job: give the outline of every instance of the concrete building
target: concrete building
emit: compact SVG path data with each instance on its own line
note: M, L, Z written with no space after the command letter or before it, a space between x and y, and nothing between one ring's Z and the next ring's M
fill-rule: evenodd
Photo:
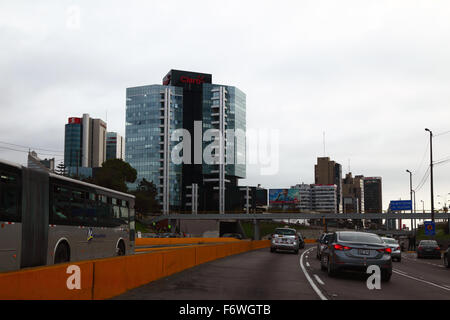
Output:
M48 159L43 159L45 160L40 159L35 151L31 151L28 153L27 166L29 168L31 168L47 172L54 172L55 170L55 160L54 158Z
M382 177L365 177L363 181L364 183L364 204L366 213L382 213ZM380 219L373 219L370 221L378 224L381 224L382 220Z
M107 132L106 135L106 160L115 159L120 159L125 160L125 140L122 136L115 132Z
M342 166L334 161L333 161L328 157L317 157L317 163L315 166L315 184L328 185L336 185L336 212L343 212L342 203Z
M352 177L352 172L348 172L342 182L343 209L343 213L364 213L364 191L363 176L358 176Z
M337 186L333 184L325 185L319 184L311 185L312 197L313 210L315 211L322 212L335 213L337 206Z
M89 117L89 114L83 114L83 117L72 117L68 119L68 122L65 126L65 138L64 159L64 163L70 174L74 174L82 168L91 168L100 167L106 159L106 133L107 127L105 122L100 119L93 119Z

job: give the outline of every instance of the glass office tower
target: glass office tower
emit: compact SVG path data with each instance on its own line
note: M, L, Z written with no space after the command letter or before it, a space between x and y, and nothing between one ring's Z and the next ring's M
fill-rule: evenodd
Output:
M155 85L127 88L126 97L126 160L138 171L138 179L134 186L143 178L153 182L158 188L158 194L164 213L177 210L190 212L193 208L193 190L198 190L195 207L200 211L217 211L222 213L232 209L240 203L238 185L238 178L245 178L246 168L245 162L246 98L245 94L237 88L231 86L212 84L212 75L188 71L170 70L163 79L163 85ZM204 162L203 154L204 148L212 142L202 141L208 129L215 129L226 134L226 141L222 147L218 149L218 152L227 162L210 164ZM190 136L190 151L191 157L189 163L175 164L171 158L172 148L184 139L170 140L175 129L184 129ZM183 149L182 155L189 150Z

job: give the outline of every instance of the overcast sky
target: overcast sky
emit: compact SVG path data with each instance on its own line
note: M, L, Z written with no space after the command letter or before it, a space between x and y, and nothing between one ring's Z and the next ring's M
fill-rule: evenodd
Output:
M127 87L161 83L162 77L171 69L212 73L214 83L238 86L247 96L247 129L278 129L280 140L278 174L260 176L260 165L247 166L247 177L241 184L261 184L266 187L288 187L297 183L313 183L316 158L324 155L323 133L325 132L325 155L342 164L344 176L349 168L354 175L381 176L383 180L383 209L387 209L389 200L409 199L409 176L405 169L413 171L413 188L417 187L429 166L429 134L423 130L428 127L437 135L433 140L434 160L450 157L450 125L450 3L446 1L336 1L304 0L286 1L61 1L4 1L0 3L0 148L0 158L26 165L26 153L8 149L24 149L7 143L52 151L37 150L41 159L54 153L57 161L63 160L64 128L68 117L89 113L91 117L107 120L108 130L125 134L125 91ZM450 200L450 161L434 167L436 206ZM421 200L430 208L430 184L428 180L417 192L417 207L422 209Z

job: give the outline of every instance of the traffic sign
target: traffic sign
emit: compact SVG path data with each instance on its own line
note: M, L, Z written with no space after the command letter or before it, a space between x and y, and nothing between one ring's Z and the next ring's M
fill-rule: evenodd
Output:
M431 236L435 235L435 223L432 221L425 221L424 223L425 231L425 235L427 235Z
M400 200L396 201L390 201L390 207L391 211L397 211L412 210L412 201L410 200Z

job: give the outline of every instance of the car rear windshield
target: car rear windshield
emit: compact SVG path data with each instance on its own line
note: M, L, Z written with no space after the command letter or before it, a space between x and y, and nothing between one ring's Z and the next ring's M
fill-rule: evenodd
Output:
M389 244L396 244L398 243L397 240L393 239L383 239L384 241L385 242Z
M276 234L283 235L295 235L296 233L296 231L295 230L287 229L276 229L274 233Z
M341 241L358 242L369 243L382 244L383 242L379 236L374 234L367 233L347 232L341 232L343 233L339 233L339 240Z
M437 242L434 240L422 240L419 245L426 245L430 246L433 245L437 245Z

